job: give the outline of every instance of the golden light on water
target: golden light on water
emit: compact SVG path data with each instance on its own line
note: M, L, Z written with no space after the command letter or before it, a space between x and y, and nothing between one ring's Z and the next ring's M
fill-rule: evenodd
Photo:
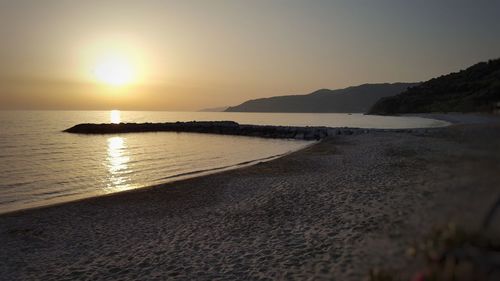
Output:
M121 122L121 112L118 110L111 110L110 113L110 122L116 124L122 123Z
M107 140L108 144L107 153L107 164L109 176L109 181L107 187L113 191L121 190L125 190L131 188L128 184L129 179L126 175L128 168L128 162L130 161L130 157L126 155L127 146L124 137L112 137Z

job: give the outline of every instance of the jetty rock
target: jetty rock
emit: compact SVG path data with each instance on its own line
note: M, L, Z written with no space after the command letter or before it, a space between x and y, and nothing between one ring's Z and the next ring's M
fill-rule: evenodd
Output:
M243 125L233 121L190 121L188 122L145 123L121 123L117 124L105 123L99 124L85 123L76 125L68 129L64 130L64 132L79 134L112 134L133 133L156 132L176 132L203 133L229 135L249 136L267 138L309 140L319 140L328 137L338 135L352 135L379 131L414 132L412 129L403 130L399 129L380 129L342 128L335 128L320 126L282 126L260 125Z

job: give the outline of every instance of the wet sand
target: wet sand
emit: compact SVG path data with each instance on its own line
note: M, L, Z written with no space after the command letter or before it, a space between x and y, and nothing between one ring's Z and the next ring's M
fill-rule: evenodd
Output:
M410 243L428 232L433 226L453 221L476 230L488 208L500 193L500 124L484 124L454 125L445 129L419 133L378 132L329 138L313 146L278 159L245 168L177 182L54 206L0 215L0 280L7 280L243 280L359 280L366 276L370 268L379 267L402 269L414 267L404 253Z

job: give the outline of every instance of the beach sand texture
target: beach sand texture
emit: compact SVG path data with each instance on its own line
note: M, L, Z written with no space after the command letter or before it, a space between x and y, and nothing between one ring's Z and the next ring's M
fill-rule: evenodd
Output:
M486 211L500 193L500 126L496 124L481 125L457 125L423 134L386 132L335 137L279 159L250 167L182 181L49 207L18 212L0 216L0 280L292 280L361 280L373 267L413 268L404 253L410 243L428 232L433 226L454 221L472 229L477 228Z

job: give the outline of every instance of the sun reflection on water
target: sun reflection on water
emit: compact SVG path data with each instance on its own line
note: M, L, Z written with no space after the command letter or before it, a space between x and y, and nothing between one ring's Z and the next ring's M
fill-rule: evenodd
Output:
M118 110L111 110L110 113L110 122L115 124L119 124L121 121L121 112Z
M107 140L108 144L107 155L107 164L109 176L107 186L110 191L115 192L121 190L131 189L133 187L129 185L130 180L126 174L130 171L128 171L128 162L130 161L130 157L126 155L127 146L124 137L112 137Z

